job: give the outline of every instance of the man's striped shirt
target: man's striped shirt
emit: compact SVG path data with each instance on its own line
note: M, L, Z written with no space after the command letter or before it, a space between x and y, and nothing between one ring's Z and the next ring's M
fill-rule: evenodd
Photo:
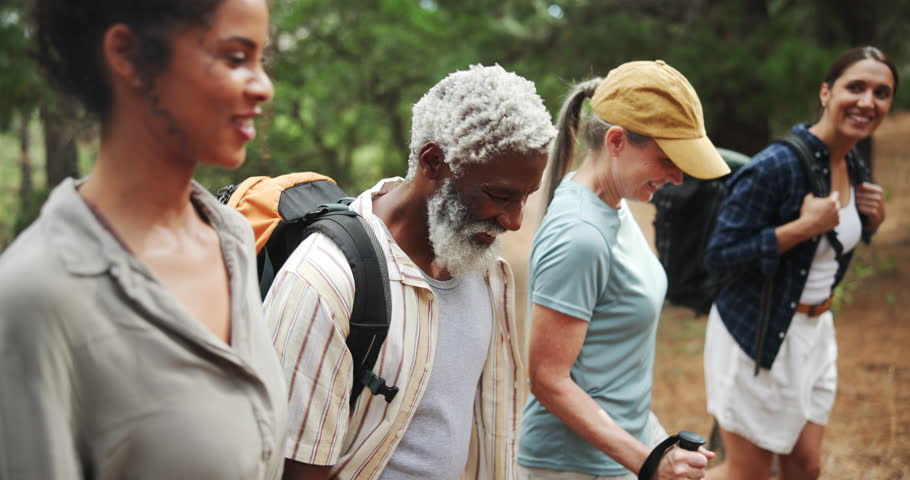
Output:
M362 394L352 415L348 403L352 379L352 359L345 342L354 294L353 276L342 252L330 239L319 234L311 235L297 248L279 272L265 302L266 315L289 387L289 424L285 456L303 463L332 466L332 477L347 479L378 479L415 412L427 385L435 354L438 316L435 297L419 269L387 235L381 220L372 213L372 197L398 187L402 179L386 179L358 197L351 207L367 219L385 253L388 266L392 306L391 326L374 370L390 384L401 389L390 404L381 396ZM526 394L514 308L514 283L509 265L500 258L485 274L494 313L494 332L475 400L473 425L468 460L462 479L516 479L515 460L519 422Z

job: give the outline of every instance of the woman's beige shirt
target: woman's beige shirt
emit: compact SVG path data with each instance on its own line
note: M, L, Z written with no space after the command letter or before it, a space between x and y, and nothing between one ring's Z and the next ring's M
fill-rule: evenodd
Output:
M279 479L282 472L286 418L286 390L273 347L264 329L257 286L252 234L242 216L222 206L199 185L193 184L192 202L218 232L231 287L232 346L227 345L194 319L177 300L98 220L76 191L76 182L68 180L54 190L39 219L0 256L0 479Z

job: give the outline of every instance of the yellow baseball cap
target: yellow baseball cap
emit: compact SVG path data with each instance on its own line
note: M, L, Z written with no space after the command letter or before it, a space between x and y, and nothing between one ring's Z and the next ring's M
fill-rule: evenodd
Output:
M731 171L706 134L701 104L693 87L681 73L661 60L651 61L637 61L626 63L612 70L596 89L591 100L591 106L595 113L605 121L622 127L641 135L653 138L667 155L679 168L690 176L702 179L717 178Z

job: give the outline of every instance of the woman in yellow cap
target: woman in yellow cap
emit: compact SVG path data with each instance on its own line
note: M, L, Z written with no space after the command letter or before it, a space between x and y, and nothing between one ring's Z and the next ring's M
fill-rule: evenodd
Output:
M795 125L791 133L803 146L816 174L811 177L794 149L777 141L765 149L728 181L729 194L721 210L715 231L704 254L708 267L731 276L719 294L709 316L705 348L705 375L709 413L716 417L728 456L718 478L768 478L774 453L779 455L781 478L813 479L820 474L822 437L835 397L837 348L830 304L832 293L848 268L854 247L862 238L868 241L886 217L882 188L869 182L865 167L852 149L859 140L871 136L890 109L899 78L895 64L876 47L861 47L847 50L834 62L820 87L821 115L817 123ZM821 181L820 198L810 193L809 181Z
M533 305L529 353L532 396L525 408L518 462L521 476L526 479L573 478L701 478L712 453L702 448L697 451L651 449L668 436L651 411L652 372L657 324L667 285L666 275L633 218L625 199L646 201L665 183L681 184L684 172L698 178L715 178L730 171L706 135L701 105L694 89L680 72L659 60L626 63L611 71L605 79L596 78L576 85L563 106L547 179L548 210L534 241L530 262L530 298ZM570 174L582 104L589 97L592 111L584 123L583 135L586 146L580 166Z

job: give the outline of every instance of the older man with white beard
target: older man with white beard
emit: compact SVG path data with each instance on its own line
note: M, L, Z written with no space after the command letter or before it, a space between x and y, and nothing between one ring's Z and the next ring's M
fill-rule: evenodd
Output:
M548 145L556 134L550 117L532 83L496 65L452 73L432 88L413 108L408 178L385 179L359 196L351 206L367 220L386 255L392 302L392 322L374 371L400 390L391 402L365 392L349 412L351 363L345 340L354 293L353 276L342 252L329 238L313 234L298 247L276 277L265 306L290 389L289 441L283 446L286 459L285 478L430 479L484 478L489 479L516 479L517 428L525 398L514 308L513 279L509 265L498 255L500 233L520 228L525 201L539 186L546 163Z

